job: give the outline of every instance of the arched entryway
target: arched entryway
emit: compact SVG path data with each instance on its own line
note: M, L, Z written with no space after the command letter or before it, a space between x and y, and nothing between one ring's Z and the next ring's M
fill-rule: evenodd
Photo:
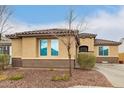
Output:
M85 45L79 47L79 52L88 52L88 46L83 46Z

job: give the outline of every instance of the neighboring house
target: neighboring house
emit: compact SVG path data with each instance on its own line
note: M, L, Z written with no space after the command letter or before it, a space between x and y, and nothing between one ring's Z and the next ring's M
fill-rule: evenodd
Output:
M0 54L8 54L11 58L11 40L5 37L2 37L0 41ZM11 61L10 59L10 63L11 65Z
M0 54L6 54L10 55L11 54L10 51L11 53L10 49L11 45L11 40L5 37L2 37L0 41Z
M41 30L24 32L17 33L9 35L5 35L12 40L12 62L13 66L18 67L16 66L31 67L67 67L69 66L68 57L68 53L65 46L62 41L62 40L66 41L68 36L67 33L68 30L66 29L49 29L45 30ZM79 35L80 37L78 41L80 42L79 52L91 52L95 54L97 59L97 62L102 62L117 63L118 61L118 45L122 44L119 42L112 41L99 39L96 39L97 34L83 33ZM74 67L76 51L75 44L75 39L73 35L72 36L72 45L71 49L72 61L72 66ZM58 40L55 36L56 33L59 37L59 39Z
M122 43L119 47L119 60L124 62L124 38L121 38L120 42Z

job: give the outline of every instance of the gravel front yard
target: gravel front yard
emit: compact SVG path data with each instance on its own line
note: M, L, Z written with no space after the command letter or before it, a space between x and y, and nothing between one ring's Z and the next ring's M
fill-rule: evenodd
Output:
M57 75L61 75L69 72L66 70L56 70L52 71L43 69L14 69L16 68L12 69L12 68L3 72L7 75L10 76L16 73L22 73L24 76L24 78L20 80L15 81L11 80L8 80L0 81L0 85L1 89L2 87L6 88L10 87L8 88L52 88L59 87L57 88L71 87L80 85L85 86L97 86L108 87L112 87L112 86L106 78L99 72L94 70L90 71L87 71L76 69L72 71L73 73L73 75L69 81L51 81L51 78L56 75L59 76Z

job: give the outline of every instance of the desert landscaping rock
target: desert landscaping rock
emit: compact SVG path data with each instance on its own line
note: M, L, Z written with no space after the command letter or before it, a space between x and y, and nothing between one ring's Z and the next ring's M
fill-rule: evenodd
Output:
M51 81L51 78L56 75L58 76L59 75L68 74L68 70L58 70L50 71L46 69L12 69L12 68L3 72L5 73L3 74L10 76L16 73L22 73L24 76L24 78L20 80L16 81L8 80L0 81L0 87L3 88L64 88L76 86L93 86L108 87L112 87L111 83L107 80L105 76L104 76L99 72L94 70L90 71L86 71L77 69L74 69L72 72L73 75L69 81Z

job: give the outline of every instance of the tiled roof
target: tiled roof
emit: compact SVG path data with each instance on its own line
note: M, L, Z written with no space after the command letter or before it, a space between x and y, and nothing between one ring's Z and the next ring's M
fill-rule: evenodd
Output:
M21 32L13 34L5 35L9 38L16 38L26 36L35 36L48 35L55 35L53 34L60 35L67 35L69 30L67 29L47 29L45 30L41 30L29 31ZM96 37L96 34L86 33L81 33L80 35L79 33L80 38L92 37ZM77 31L79 30L71 30L72 34Z
M67 29L44 29L46 30L41 30L29 31L21 32L13 34L7 35L5 35L9 38L16 38L26 36L35 36L48 35L55 35L53 34L60 35L67 35L69 30ZM77 31L79 30L71 30L71 32L72 34Z
M29 31L21 32L13 34L6 35L6 37L13 39L14 38L24 37L27 36L25 37L30 36L41 36L50 35L48 36L56 34L57 35L67 35L69 30L67 29L62 29L54 28L56 29L51 29L41 30ZM100 39L95 39L95 45L119 45L122 43L113 41ZM88 38L86 37L90 38L94 38L98 35L94 34L88 33L82 33L78 35L80 36L78 37L83 38ZM72 33L79 31L77 30L71 30L72 35L74 34Z
M78 37L83 38L92 37L96 37L98 35L96 34L86 33L82 33L78 35L80 36Z
M99 39L95 39L95 43L96 47L98 45L120 45L121 43L122 42L118 42L109 40Z

